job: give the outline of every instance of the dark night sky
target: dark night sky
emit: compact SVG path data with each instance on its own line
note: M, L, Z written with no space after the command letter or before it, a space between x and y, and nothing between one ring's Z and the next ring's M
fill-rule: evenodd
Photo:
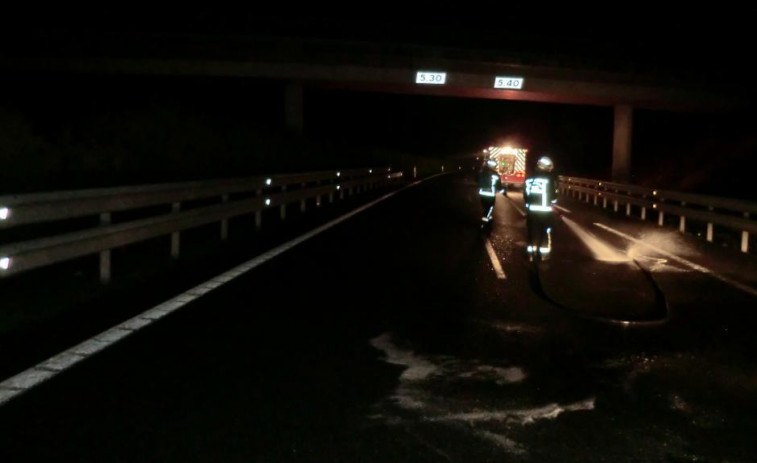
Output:
M332 8L320 3L317 8L283 6L261 5L257 4L239 8L203 7L162 8L154 4L145 9L133 3L76 9L70 6L48 8L43 11L7 7L3 26L4 34L63 32L69 34L107 35L116 33L133 34L159 34L178 33L220 35L277 35L430 44L444 46L503 49L529 49L544 52L576 53L608 58L619 54L634 60L682 65L694 57L708 66L729 64L731 54L747 58L753 45L753 27L757 14L757 7L724 8L721 4L716 8L671 7L659 3L635 2L626 6L614 3L601 7L556 6L552 5L514 6L498 9L468 3L464 9L459 5L447 9L435 3L422 2L395 4L383 1L365 9ZM713 62L713 53L719 54L718 62Z

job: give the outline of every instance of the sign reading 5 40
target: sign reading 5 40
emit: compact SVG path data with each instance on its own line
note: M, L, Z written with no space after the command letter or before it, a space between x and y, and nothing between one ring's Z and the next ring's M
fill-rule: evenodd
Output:
M494 88L519 89L523 89L522 88L525 79L521 77L499 77L495 77Z

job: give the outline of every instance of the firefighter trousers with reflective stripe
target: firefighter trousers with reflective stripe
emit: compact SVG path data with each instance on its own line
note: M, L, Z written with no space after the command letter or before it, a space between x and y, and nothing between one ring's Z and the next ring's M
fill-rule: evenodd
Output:
M547 248L550 244L549 242L548 231L552 226L553 217L553 212L535 212L529 211L527 215L527 223L528 245L540 248Z

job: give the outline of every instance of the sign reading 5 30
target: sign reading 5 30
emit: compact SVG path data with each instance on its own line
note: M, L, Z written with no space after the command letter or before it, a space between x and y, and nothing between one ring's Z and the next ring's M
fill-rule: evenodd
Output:
M418 84L433 84L442 85L446 83L446 72L432 72L420 71L416 73L416 78L415 82Z
M519 89L523 89L522 88L525 79L521 77L499 77L495 77L494 88Z

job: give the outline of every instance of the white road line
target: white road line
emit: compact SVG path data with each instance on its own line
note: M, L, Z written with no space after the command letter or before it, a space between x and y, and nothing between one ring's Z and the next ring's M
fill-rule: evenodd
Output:
M485 246L493 266L498 279L506 279L506 276L501 265L497 256L489 239L486 239Z
M711 276L721 281L745 292L753 296L757 296L757 289L743 284L721 275L707 268L683 258L670 253L656 246L644 242L631 236L599 223L594 223L594 225L605 230L615 234L632 242L645 246L650 249L669 258L700 272Z
M127 337L137 330L149 325L166 315L184 306L215 288L219 287L248 271L283 253L367 209L403 191L430 179L444 174L436 174L425 179L416 181L360 207L319 227L208 280L120 324L113 327L14 376L0 382L0 407L29 389L50 379L92 355Z
M526 212L523 210L518 206L515 203L510 197L507 198L512 206L524 217L526 216Z
M556 204L553 204L552 206L566 213L572 213L571 211L567 209Z

